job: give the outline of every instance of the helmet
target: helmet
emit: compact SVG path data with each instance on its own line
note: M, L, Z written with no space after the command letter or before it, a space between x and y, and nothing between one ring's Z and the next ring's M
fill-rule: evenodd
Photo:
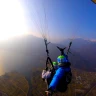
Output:
M57 66L59 64L57 62L53 62L53 66Z
M58 65L64 64L62 63L66 62L66 57L64 55L60 55L60 57L59 55L57 59Z
M56 62L52 62L55 69L56 71L58 68L58 63Z

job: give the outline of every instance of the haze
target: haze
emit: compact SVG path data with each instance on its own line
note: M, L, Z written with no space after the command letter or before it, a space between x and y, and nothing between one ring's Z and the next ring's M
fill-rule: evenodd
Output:
M77 38L80 38L80 43L83 39L84 40L81 44L81 47L78 42L75 47L74 51L78 51L78 49L81 49L82 45L87 44L88 44L88 49L91 42L91 47L90 49L94 49L96 44L95 42L96 40L96 18L95 20L96 14L96 5L89 0L75 0L71 1L67 0L13 0L2 0L4 1L0 1L0 69L1 67L0 72L1 76L5 72L6 72L14 70L22 71L24 72L30 70L33 66L37 67L38 65L40 66L44 66L44 61L46 58L45 48L43 39L44 35L48 40L52 42L52 46L50 47L49 45L49 47L51 51L50 53L54 61L55 60L57 55L58 57L59 53L57 49L53 50L56 48L56 43L60 44L64 46L65 42L63 45L62 42L63 42L70 39L79 41ZM80 50L77 57L82 61L80 56L79 56L82 51ZM93 65L95 61L95 56L94 54L92 55L94 59L93 62L94 60ZM93 50L93 53L95 53L95 50ZM80 47L77 48L76 46ZM54 52L55 56L53 54ZM82 43L85 42L84 44ZM85 54L87 53L86 51Z

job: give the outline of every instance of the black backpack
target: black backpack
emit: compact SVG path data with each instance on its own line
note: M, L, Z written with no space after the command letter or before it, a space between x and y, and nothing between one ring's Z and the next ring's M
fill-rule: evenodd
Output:
M59 82L59 84L58 84L56 89L60 92L65 92L67 89L68 84L70 83L72 79L72 75L71 70L70 72L66 72L64 76Z
M69 72L65 72L65 73L62 79L61 78L56 88L57 91L61 92L65 92L67 89L68 84L70 83L72 79L72 74L70 70ZM53 72L52 71L51 77L47 79L47 81L48 87L55 73Z
M72 72L70 71L65 73L66 75L66 83L69 84L71 82L72 78Z

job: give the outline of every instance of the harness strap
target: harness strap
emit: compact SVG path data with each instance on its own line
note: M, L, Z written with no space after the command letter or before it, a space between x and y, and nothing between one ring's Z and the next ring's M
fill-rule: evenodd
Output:
M50 62L50 64L51 64L54 71L55 71L51 58L48 56L46 62L46 70L47 72L48 68L47 64Z

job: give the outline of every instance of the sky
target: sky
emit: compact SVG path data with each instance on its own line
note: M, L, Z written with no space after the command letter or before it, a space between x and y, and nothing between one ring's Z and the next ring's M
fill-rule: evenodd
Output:
M25 10L27 20L27 24L30 30L30 33L35 34L33 35L39 36L42 34L40 33L47 35L49 34L50 39L53 40L62 40L68 38L81 38L93 40L96 40L96 4L95 4L90 0L21 0L21 2Z

